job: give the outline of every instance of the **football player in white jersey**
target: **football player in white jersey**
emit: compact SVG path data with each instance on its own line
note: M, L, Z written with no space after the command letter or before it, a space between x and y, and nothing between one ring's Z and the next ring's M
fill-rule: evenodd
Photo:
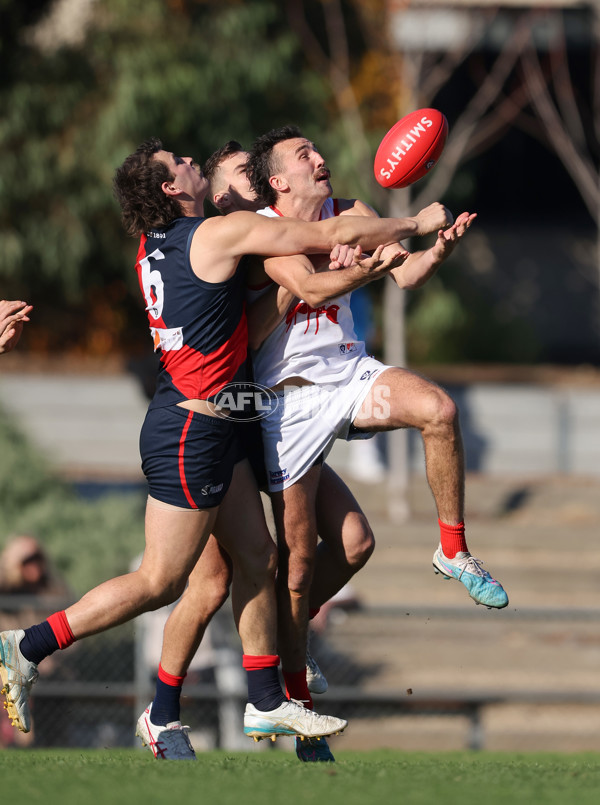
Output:
M457 407L445 391L432 382L405 369L385 366L369 356L354 334L348 296L330 291L336 275L306 256L265 259L265 274L295 295L299 301L252 357L256 381L272 389L279 396L272 404L272 413L262 420L266 466L278 537L279 552L278 591L279 645L284 675L299 682L290 695L305 698L301 681L309 611L309 593L314 572L317 537L315 502L323 461L336 438L351 438L379 431L409 427L419 429L424 443L427 478L436 504L440 531L440 543L434 554L434 568L445 576L460 579L475 602L500 609L509 603L505 591L469 553L464 534L464 458ZM294 127L283 127L260 137L254 145L247 169L254 191L267 202L268 214L314 221L336 214L373 215L371 208L358 201L332 201L330 173L317 148ZM468 230L476 215L464 212L450 228L440 229L433 247L413 254L389 273L401 288L417 288L432 276Z
M336 592L367 559L373 548L373 538L364 516L342 481L324 464L319 477L316 505L319 530L322 538L317 556L309 606L313 610ZM312 282L312 288L301 285L302 300L293 299L290 291L273 286L272 291L277 293L279 311L270 318L262 312L256 319L257 323L264 321L266 326L256 328L257 338L250 332L251 345L258 345L276 322L291 305L290 313L280 327L287 331L299 315L317 331L321 315L338 325L339 304L319 309L319 302L326 302L364 282L353 285L351 277L342 273L314 276L314 268L302 268L302 279ZM211 197L216 206L225 213L241 208L252 209L253 198L250 194L246 173L246 154L237 143L232 142L214 156L218 159L218 170L211 170ZM195 579L188 589L189 604L192 600L193 590L203 590L198 583L204 571L208 586L215 592L213 608L209 610L206 593L203 607L195 609L198 641L209 619L226 597L229 578L226 569L226 559L214 541L212 553L205 555L203 572L200 562L195 571ZM474 217L464 213L461 223L451 230L436 253L413 256L411 271L400 282L405 286L422 284L434 271L450 249L446 246L462 236ZM304 760L333 760L324 739L299 747L298 755ZM305 671L304 667L286 674L288 690L306 700L310 697L304 678ZM359 202L343 202L343 208L356 214L374 214L369 208ZM359 357L357 342L345 340L343 346L348 356ZM329 172L321 166L315 181L329 184ZM335 209L330 200L321 211L322 217L329 217ZM348 526L348 518L339 515L345 507L348 515L354 515L354 529ZM194 617L190 611L188 637L192 637ZM255 277L255 285L264 286L264 276ZM333 360L339 347L339 338L334 340ZM304 379L299 374L294 382L301 386ZM278 215L281 210L271 209L269 214ZM211 555L215 561L210 567L207 558ZM345 333L351 325L351 319L345 323ZM315 351L312 347L309 351L314 361ZM348 313L342 306L342 315L347 317ZM271 343L281 340L271 336ZM288 367L286 380L292 376ZM306 299L316 305L312 309ZM250 308L249 322L254 313ZM326 338L320 348L326 348ZM311 687L315 693L313 677ZM330 504L336 499L336 507Z
M205 627L227 596L232 574L234 583L234 604L237 599L235 589L246 576L246 570L238 563L236 567L214 538L210 538L200 558L189 577L186 591L169 617L165 628L155 698L139 719L137 732L153 750L156 758L194 759L195 755L188 740L188 750L175 753L156 752L156 747L148 737L150 712L154 731L166 724L167 735L185 730L179 726L179 703L183 679L200 641ZM242 538L254 503L239 495L239 491L235 489L223 501L213 530L227 547L230 543L228 538ZM364 516L351 498L347 505L348 521L345 531L347 544L353 543L352 552L348 552L349 560L357 565L365 561L372 549L372 535L363 527ZM404 259L399 250L391 250L389 260L378 260L378 249L373 256L360 260L347 271L354 282L380 275ZM266 306L261 299L248 316L251 331L260 323L258 331L253 333L251 343L258 343L280 317L271 315L270 323L264 320ZM418 231L426 231L446 220L446 212L440 204L427 213L410 220L407 227L415 226ZM246 204L240 198L235 209L252 210L252 204ZM321 749L320 759L332 759L326 744ZM252 444L252 452L262 455L262 445L257 451ZM331 522L336 513L327 511L327 516ZM240 454L236 469L244 463ZM329 758L322 758L324 748L329 753ZM366 545L357 545L357 540L365 540ZM245 431L247 425L239 425L240 430ZM353 221L353 228L363 229ZM357 537L352 536L353 529L357 531ZM254 674L260 673L260 669L253 669ZM315 754L315 749L308 749L309 753ZM344 489L336 491L342 495Z
M157 335L165 365L142 432L149 485L146 522L146 546L140 568L100 584L70 606L29 627L0 632L0 673L5 703L14 726L26 732L30 729L29 694L38 676L37 665L57 650L65 650L75 641L110 628L175 600L181 594L205 545L236 468L247 463L235 460L234 423L218 416L211 406L213 395L236 376L246 356L247 337L242 268L247 254L288 254L307 249L321 254L340 242L355 245L363 239L370 245L424 231L420 217L366 223L359 220L310 224L299 221L269 222L243 210L224 219L206 219L202 215L208 184L191 157L181 157L164 149L158 138L150 138L116 170L115 186L127 232L141 238L137 264L153 335ZM285 696L279 682L276 648L276 606L273 580L276 568L276 552L267 529L254 480L240 496L246 499L237 545L231 548L242 569L234 578L236 619L245 653L249 700L244 717L244 733L258 737L282 734L329 735L344 728L345 720L313 714ZM142 739L167 759L169 746L177 755L186 737L180 722L165 719L165 709L152 707L137 723ZM176 672L164 667L164 688L180 681ZM357 266L356 275L384 265L377 259ZM164 276L151 263L150 258L170 265ZM144 250L158 240L166 242L146 256Z

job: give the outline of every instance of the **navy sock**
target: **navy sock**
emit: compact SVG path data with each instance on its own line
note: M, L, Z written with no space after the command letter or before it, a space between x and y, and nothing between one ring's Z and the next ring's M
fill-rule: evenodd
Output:
M31 662L38 664L44 659L55 651L59 649L59 644L50 625L46 620L41 623L25 629L25 635L20 644L20 650L24 657Z
M252 704L259 710L265 711L274 710L287 700L279 681L278 668L275 666L254 670L247 670L248 690L248 701Z
M181 685L177 686L170 685L157 678L155 697L152 704L151 718L151 722L156 725L165 726L169 723L180 720L180 698L182 687Z

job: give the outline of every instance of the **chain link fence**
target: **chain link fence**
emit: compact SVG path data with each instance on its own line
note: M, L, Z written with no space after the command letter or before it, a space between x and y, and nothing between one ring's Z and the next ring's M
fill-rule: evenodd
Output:
M544 610L506 611L494 627L494 643L485 642L490 616L476 608L369 608L335 614L326 632L312 635L311 649L329 680L329 692L315 701L316 709L349 719L349 729L334 741L339 748L462 749L597 751L600 747L597 725L600 714L600 694L596 682L600 645L596 626L599 613L594 610ZM0 739L4 746L64 747L127 747L138 743L134 737L136 719L153 697L163 626L169 611L163 609L101 635L90 637L44 661L32 698L33 731L23 736L3 718ZM192 727L191 738L198 751L215 748L252 750L267 747L268 741L256 746L243 735L242 722L247 686L241 663L241 648L227 604L213 621L183 685L182 719ZM65 601L16 600L17 596L0 598L0 627L28 626L65 605Z

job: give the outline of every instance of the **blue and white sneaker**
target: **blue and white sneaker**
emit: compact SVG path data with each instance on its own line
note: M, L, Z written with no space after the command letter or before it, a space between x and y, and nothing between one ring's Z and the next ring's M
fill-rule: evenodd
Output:
M274 741L278 735L299 736L306 738L320 737L342 732L347 725L347 721L332 716L320 715L306 708L298 701L291 699L286 701L272 711L260 711L250 703L247 704L244 716L244 733L257 741L267 737Z
M440 544L433 555L433 565L435 573L441 574L447 579L452 578L461 581L476 604L482 604L490 608L505 608L509 602L507 594L500 583L492 577L487 571L483 569L481 560L475 559L470 553L462 552L458 553L453 559L448 559L443 553Z
M309 738L301 740L298 736L295 740L295 749L297 757L304 762L335 762L335 759L325 738Z
M151 718L152 704L150 704L139 718L136 727L136 735L142 742L142 746L147 746L157 760L196 760L196 756L188 735L189 727L182 725L180 721L171 722L164 726L152 724Z

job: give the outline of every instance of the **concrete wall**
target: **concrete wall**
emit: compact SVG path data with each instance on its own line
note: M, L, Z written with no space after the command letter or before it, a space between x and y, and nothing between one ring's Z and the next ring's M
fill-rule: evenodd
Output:
M446 387L459 405L469 471L496 474L540 475L562 473L600 477L600 388L581 388L514 383L473 383ZM82 476L118 476L133 479L142 477L139 465L138 436L148 403L140 385L132 375L41 374L2 372L0 376L0 405L14 416L33 441L44 449L51 460L61 471ZM422 473L424 464L421 438L414 430L409 435L411 472ZM331 463L343 469L346 461L348 444L338 443L331 455Z
M518 384L482 383L465 386L446 387L459 406L461 423L469 471L493 474L509 474L538 475L561 473L600 476L600 388L587 389L552 387ZM423 466L423 455L420 437L412 431L410 439L412 469L419 472Z

